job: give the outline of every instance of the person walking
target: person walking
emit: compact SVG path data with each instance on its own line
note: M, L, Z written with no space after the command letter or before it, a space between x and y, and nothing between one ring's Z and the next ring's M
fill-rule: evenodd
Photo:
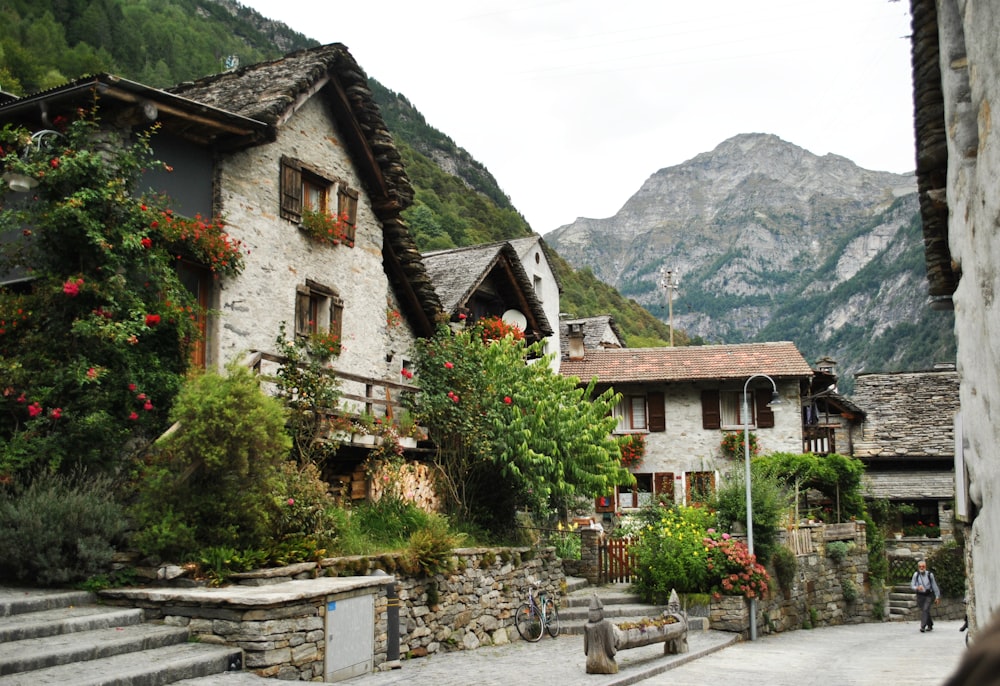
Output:
M926 560L919 560L918 569L913 575L911 581L911 589L916 591L918 604L921 614L921 621L920 632L933 631L933 620L931 614L931 605L940 602L940 590L935 579L933 572L927 571Z

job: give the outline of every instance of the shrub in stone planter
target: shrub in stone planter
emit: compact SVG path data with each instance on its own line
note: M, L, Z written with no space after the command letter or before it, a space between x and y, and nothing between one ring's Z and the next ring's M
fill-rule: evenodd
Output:
M857 587L851 579L843 579L841 582L842 593L845 601L849 603L855 602L859 596L859 591Z
M826 552L828 557L832 559L835 563L840 564L846 559L848 551L848 546L846 542L842 541L832 541L826 544Z
M780 546L776 549L772 559L772 563L779 586L784 592L791 592L797 570L797 557L790 549L784 546Z

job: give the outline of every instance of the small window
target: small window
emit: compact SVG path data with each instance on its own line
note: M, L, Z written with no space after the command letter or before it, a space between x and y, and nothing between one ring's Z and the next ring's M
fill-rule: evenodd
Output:
M282 217L299 224L304 210L332 213L334 209L330 204L335 190L337 199L336 214L337 218L344 223L346 238L350 244L355 241L359 196L359 192L349 187L345 182L327 178L323 173L293 158L283 157L281 161L281 173L280 180L281 202L280 213Z
M744 426L743 391L720 391L720 412L722 424L722 428L736 428ZM749 392L750 410L750 424L753 425L753 392Z
M647 429L646 412L646 398L642 395L626 395L622 400L615 408L615 415L618 419L618 425L617 430L620 432L643 431Z
M296 336L307 337L316 333L329 333L342 338L343 303L334 289L307 280L306 285L298 287L297 294L295 320L296 324L295 331Z

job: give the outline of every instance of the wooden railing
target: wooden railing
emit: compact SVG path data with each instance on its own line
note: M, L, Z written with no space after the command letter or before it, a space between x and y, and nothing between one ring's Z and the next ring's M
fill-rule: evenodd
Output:
M836 452L835 437L835 428L824 426L803 426L803 453L810 453L818 455L824 455Z
M362 376L340 371L331 368L328 372L341 382L341 396L349 412L356 414L367 413L375 416L398 417L404 406L401 400L405 393L412 393L418 391L416 387L391 381ZM280 356L262 351L251 351L245 364L261 375L271 373L271 367L283 364L286 360Z

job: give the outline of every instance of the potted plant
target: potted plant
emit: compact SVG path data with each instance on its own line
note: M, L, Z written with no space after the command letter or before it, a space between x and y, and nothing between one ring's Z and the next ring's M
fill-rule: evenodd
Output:
M376 441L376 419L372 413L365 411L356 416L352 421L352 442L361 445L374 445Z

